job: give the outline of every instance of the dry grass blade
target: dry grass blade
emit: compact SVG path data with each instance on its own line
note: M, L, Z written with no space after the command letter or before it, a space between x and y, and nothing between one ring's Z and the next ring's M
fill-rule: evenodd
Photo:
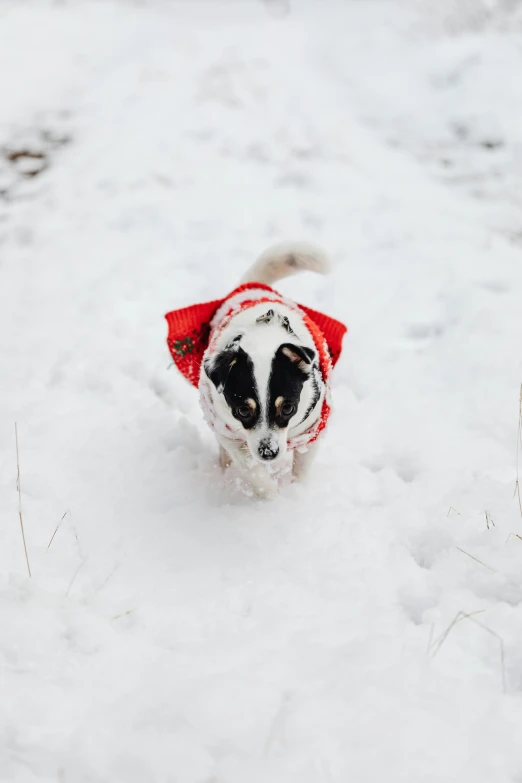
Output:
M134 609L130 609L116 615L111 619L116 620L126 616L131 615L134 611Z
M431 652L430 650L431 657L435 656L439 650L454 626L458 623L463 620L484 612L486 610L477 610L467 614L461 611L459 611L447 628L433 643Z
M516 533L511 532L508 536L505 543L507 544L512 536L522 541L522 536Z
M430 626L430 630L429 635L426 652L429 654L433 641L433 637L435 628L435 624L431 622Z
M489 570L494 573L498 573L494 569L489 566L479 559L459 547L456 547L456 549L466 555L470 558L476 562Z
M17 423L15 421L15 438L16 448L17 470L17 480L18 502L18 512L25 555L29 578L30 577L31 579L32 575L28 555L24 527L22 510L21 487L20 470L19 449Z
M502 637L490 628L481 622L477 620L473 617L469 617L470 621L475 623L478 626L489 633L499 641L500 653L501 668L502 678L502 687L504 694L506 691L505 663L504 650L504 642Z
M431 657L435 656L448 636L451 631L457 624L463 620L469 620L497 639L499 641L501 669L502 685L502 689L505 694L506 690L505 662L504 647L504 642L501 636L483 623L476 619L476 615L483 613L486 610L477 610L470 613L458 612L453 620L442 634L437 638L433 644L433 650L431 653Z
M450 506L447 513L447 517L449 517L451 511L453 511L459 515L460 515L460 511L459 513L453 506Z
M86 561L82 561L74 573L65 594L65 597L68 597L72 587L80 571L83 567L84 566Z
M101 592L112 578L117 571L121 566L121 564L117 564L102 583L97 589L96 592L97 593Z
M489 530L491 524L494 528L496 526L494 521L488 511L486 509L485 513L485 516L487 528Z
M63 521L68 513L70 513L68 509L63 515L61 519L56 527L50 540L47 546L47 550L49 549Z
M520 479L519 475L520 453L522 450L522 382L520 385L520 396L518 402L518 419L517 442L517 478L515 482L515 490L512 497L518 496L518 506L520 510L520 515L522 518L522 499L520 495Z

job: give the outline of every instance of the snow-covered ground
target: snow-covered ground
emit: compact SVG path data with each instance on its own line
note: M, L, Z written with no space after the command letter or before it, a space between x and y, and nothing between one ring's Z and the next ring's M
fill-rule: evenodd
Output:
M522 17L520 3L410 0L294 0L92 1L3 0L0 10L0 775L1 783L451 783L521 783L522 768L522 520L514 492L519 389L522 378L522 90ZM287 486L275 502L255 502L224 481L193 389L168 364L165 311L226 294L265 245L286 238L312 239L330 251L336 268L330 278L296 277L279 285L285 294L344 320L351 328L334 378L335 413L310 486ZM18 519L14 422L18 425L23 513L32 578L28 578Z

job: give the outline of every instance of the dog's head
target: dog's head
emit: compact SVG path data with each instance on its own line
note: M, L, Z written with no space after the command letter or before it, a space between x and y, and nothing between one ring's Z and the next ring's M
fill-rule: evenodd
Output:
M270 310L231 338L223 348L205 361L204 370L215 387L219 398L219 415L236 430L241 428L253 457L262 462L275 461L286 453L289 430L303 423L318 401L320 394L315 374L316 350L302 343L291 328L287 318Z

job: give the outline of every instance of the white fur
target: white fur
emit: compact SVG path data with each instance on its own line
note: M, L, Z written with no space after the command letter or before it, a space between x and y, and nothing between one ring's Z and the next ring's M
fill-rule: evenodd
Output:
M233 415L224 397L206 377L202 371L201 384L205 385L205 393L210 396L218 424L214 429L220 448L220 462L225 467L231 461L249 481L258 496L270 496L276 492L279 476L292 470L295 479L302 479L310 469L316 449L316 442L300 450L291 451L287 449L287 440L308 431L320 417L325 393L324 384L321 384L321 396L309 417L299 425L313 398L312 380L306 380L303 386L298 409L285 429L269 430L266 419L269 376L273 358L280 345L285 342L293 342L299 345L315 349L314 341L298 310L292 302L271 304L264 302L237 312L220 332L212 346L212 353L218 355L238 333L242 333L241 346L252 358L261 407L260 424L251 430L245 430ZM244 276L242 282L262 282L268 284L299 271L308 270L325 273L329 270L329 262L321 250L308 245L281 244L264 252ZM279 449L279 456L271 462L262 461L258 456L259 443L268 437L275 438ZM256 319L269 309L287 318L296 336L288 335L276 317L268 324L260 326ZM240 294L227 301L214 317L213 326L218 325L232 306L241 304L244 299ZM250 289L248 297L253 297Z

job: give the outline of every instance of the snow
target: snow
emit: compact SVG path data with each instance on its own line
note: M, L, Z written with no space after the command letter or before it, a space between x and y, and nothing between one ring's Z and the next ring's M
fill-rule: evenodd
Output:
M518 399L522 373L522 276L518 195L521 183L520 8L514 3L467 4L410 0L280 3L215 0L126 2L5 0L0 11L0 347L2 374L0 389L0 780L12 783L248 783L520 781L522 702L522 522L515 491ZM351 328L333 382L335 410L310 484L284 486L278 500L262 503L246 497L220 475L216 449L192 387L169 366L164 313L176 307L226 295L266 245L293 237L318 243L332 254L331 277L297 276L280 284L283 294L344 320ZM19 525L14 422L19 434L22 505L32 578L28 578ZM41 173L29 177L25 152L44 155Z

